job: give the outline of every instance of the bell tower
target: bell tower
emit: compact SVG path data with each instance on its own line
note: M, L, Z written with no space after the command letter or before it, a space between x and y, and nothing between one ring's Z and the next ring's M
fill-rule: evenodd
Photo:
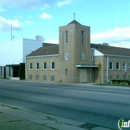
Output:
M76 65L79 64L90 64L90 27L82 25L78 22L75 19L75 13L74 15L74 20L70 22L70 23L65 26L63 26L59 27L59 59L61 63L60 64L60 71L62 71L61 74L63 73L64 74L65 72L65 77L63 74L63 79L66 80L68 81L66 82L78 82L79 80L78 68L76 68ZM67 77L66 75L67 73Z

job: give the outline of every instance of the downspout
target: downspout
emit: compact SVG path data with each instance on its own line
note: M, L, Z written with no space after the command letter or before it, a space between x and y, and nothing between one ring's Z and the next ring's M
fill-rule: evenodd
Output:
M108 77L109 73L108 75L109 63L109 55L107 55L107 70L106 74L107 82L109 82Z

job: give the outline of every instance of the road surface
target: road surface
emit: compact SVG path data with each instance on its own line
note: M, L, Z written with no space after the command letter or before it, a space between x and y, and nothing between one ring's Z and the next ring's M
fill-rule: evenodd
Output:
M19 107L28 109L33 111L45 113L71 119L77 121L86 122L81 126L76 126L78 127L90 129L96 127L96 126L100 126L105 128L116 129L118 130L117 123L120 118L124 118L126 122L127 121L130 120L130 88L114 87L96 86L91 86L80 84L76 85L62 84L49 84L32 82L20 81L0 80L0 103L2 103Z

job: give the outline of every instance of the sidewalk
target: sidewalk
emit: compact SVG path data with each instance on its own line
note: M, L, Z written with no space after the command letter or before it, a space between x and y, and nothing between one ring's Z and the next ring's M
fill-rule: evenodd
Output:
M36 112L20 108L17 108L13 106L9 106L5 104L0 103L0 130L112 130L107 128L96 126L90 129L88 128L83 128L79 127L82 126L87 123L86 122L82 122L69 119L56 116L55 116L48 114Z

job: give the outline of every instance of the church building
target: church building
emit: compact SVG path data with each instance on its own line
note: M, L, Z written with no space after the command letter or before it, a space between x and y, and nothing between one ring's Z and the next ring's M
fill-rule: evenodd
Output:
M130 49L108 46L97 44L90 44L90 27L81 24L75 20L64 26L59 27L59 44L57 44L43 43L43 46L26 56L26 79L28 80L39 81L47 82L66 83L72 83L95 82L107 82L113 79L130 79Z

